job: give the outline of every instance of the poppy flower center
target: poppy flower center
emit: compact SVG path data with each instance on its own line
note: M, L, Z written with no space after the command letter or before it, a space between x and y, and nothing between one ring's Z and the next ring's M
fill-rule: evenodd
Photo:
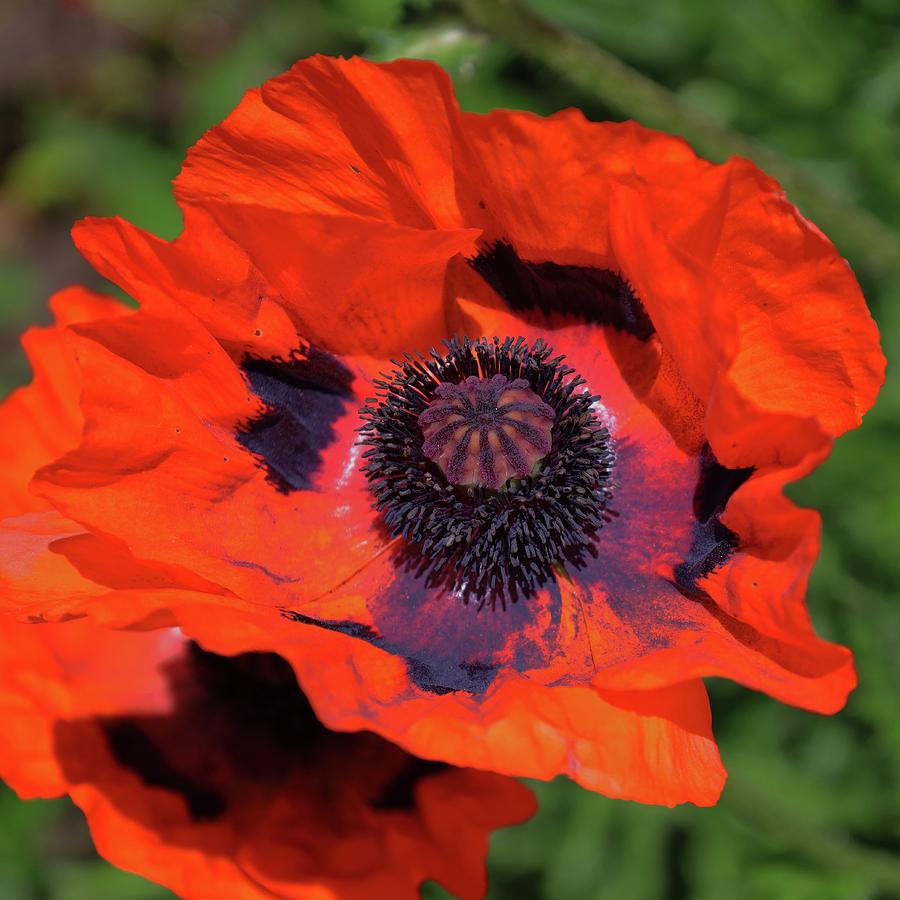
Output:
M502 605L530 595L562 569L581 566L605 520L614 458L610 435L595 413L597 397L586 390L584 380L540 339L530 346L523 338L447 340L445 355L433 349L428 357L411 357L375 382L378 393L361 411L364 470L377 508L391 533L406 540L401 557L419 574L450 589L468 603Z
M488 379L470 376L458 384L443 382L435 389L435 397L418 418L424 436L423 453L439 467L451 484L498 489L512 477L526 478L551 449L551 431L555 418L555 411L534 393L525 378L511 380L499 373Z

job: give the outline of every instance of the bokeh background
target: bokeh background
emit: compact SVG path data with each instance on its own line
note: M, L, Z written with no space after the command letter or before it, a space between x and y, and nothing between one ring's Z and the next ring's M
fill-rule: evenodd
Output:
M16 337L30 323L47 321L45 300L52 291L72 281L102 284L71 247L67 229L80 216L119 214L165 237L177 235L180 220L167 183L177 172L185 149L235 104L244 90L313 52L435 58L451 72L463 107L479 112L499 105L547 112L575 104L593 118L633 118L686 136L709 158L749 154L784 181L793 200L831 236L856 270L881 328L889 359L900 335L900 11L897 0L740 0L520 0L521 6L473 0L0 0L0 395L29 377ZM797 500L824 512L823 552L809 593L813 617L821 633L855 648L861 684L842 715L819 718L725 683L711 683L714 720L730 779L718 808L665 810L614 801L579 790L565 780L535 785L542 809L531 823L495 835L490 858L491 897L641 900L887 900L900 897L900 611L895 592L900 582L900 494L897 471L900 391L889 373L889 382L861 431L844 437L822 470L792 491ZM23 803L0 787L0 899L14 900L151 900L172 895L95 858L81 814L65 801Z

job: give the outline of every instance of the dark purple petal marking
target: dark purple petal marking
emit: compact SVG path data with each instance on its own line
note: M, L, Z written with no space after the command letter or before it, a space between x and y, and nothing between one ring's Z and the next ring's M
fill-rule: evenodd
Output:
M180 773L167 759L163 751L137 721L125 720L105 723L103 729L110 752L122 767L138 775L146 786L165 789L182 797L192 819L196 821L213 820L223 815L226 810L226 801L221 793L192 776Z
M464 651L448 639L448 632L444 630L438 642L444 651L443 657L430 647L424 652L421 647L414 649L406 636L413 631L419 631L416 604L424 601L420 597L411 605L400 609L389 608L390 619L386 623L393 636L389 639L371 626L353 622L316 619L293 610L281 610L285 619L362 639L388 652L404 658L410 678L422 690L438 694L460 691L476 694L484 691L491 685L498 666L472 659L474 648L469 634ZM402 561L398 561L398 575L401 579L409 578L410 574ZM511 623L507 630L515 630L520 623ZM455 656L460 651L465 661L461 662Z
M95 739L98 729L116 762L150 787L167 791L183 799L191 820L198 823L214 821L239 810L243 795L277 792L290 783L294 770L318 771L323 782L345 778L342 760L383 752L390 762L377 781L359 785L360 796L377 811L404 811L416 809L415 790L417 783L447 769L446 764L419 760L402 753L376 736L331 732L318 721L287 660L273 653L246 653L233 657L218 656L191 644L184 656L162 667L175 703L170 714L99 717L61 722L56 726L55 741L61 765L70 783L109 782L109 770L83 749ZM134 795L128 815L151 828L159 826L145 799Z
M403 769L392 779L383 786L378 796L373 803L374 808L381 811L400 812L412 810L417 807L415 793L417 785L425 778L445 771L449 768L448 764L441 762L416 758L411 758L407 766Z
M588 322L611 326L645 341L655 333L654 326L642 304L626 281L617 273L601 268L559 264L551 262L530 262L522 260L508 241L498 241L487 246L468 262L502 298L512 310L576 315Z
M693 499L693 509L695 518L694 535L691 547L683 562L674 570L675 581L679 588L689 593L696 590L696 583L728 560L739 544L739 536L721 522L721 516L729 499L755 472L753 467L734 469L721 466L707 444L700 456L700 471Z
M251 390L266 404L260 415L240 426L236 438L247 449L258 457L271 483L282 493L311 489L313 477L321 464L322 453L334 440L333 424L350 409L352 374L336 356L313 347L299 349L290 359L265 359L247 357L241 366Z

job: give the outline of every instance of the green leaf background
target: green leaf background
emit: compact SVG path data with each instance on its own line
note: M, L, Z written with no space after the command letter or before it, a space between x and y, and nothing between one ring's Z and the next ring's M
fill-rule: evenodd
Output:
M830 234L858 272L891 359L900 331L900 9L894 0L741 0L528 0L517 6L480 0L441 3L430 0L80 0L6 0L0 14L0 393L29 378L17 337L29 323L46 321L46 296L71 281L101 284L72 248L67 229L80 216L120 214L165 237L176 235L181 220L168 189L186 148L235 104L244 90L312 52L435 59L451 72L462 106L475 112L503 106L547 112L575 104L593 118L634 118L687 135L702 152L717 160L733 149L776 166L793 199ZM828 463L791 493L824 513L823 551L809 591L813 618L821 634L854 647L861 684L839 716L819 718L723 682L710 683L716 729L730 778L718 808L656 809L594 796L563 780L534 784L542 807L535 820L494 836L489 862L492 898L572 900L887 900L900 897L900 584L900 494L897 474L900 392L890 369L888 383L863 429L841 439ZM151 900L169 893L113 868L94 856L81 814L66 801L23 803L7 790L0 792L0 899L17 900ZM531 30L536 15L550 23L549 38ZM434 885L425 886L425 897L446 896Z

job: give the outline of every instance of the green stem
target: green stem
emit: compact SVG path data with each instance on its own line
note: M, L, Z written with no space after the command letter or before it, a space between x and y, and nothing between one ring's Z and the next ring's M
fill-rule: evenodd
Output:
M582 91L618 113L639 120L645 125L684 136L698 151L716 162L733 155L748 157L780 182L793 202L825 229L843 252L852 257L876 277L891 272L900 273L900 237L874 215L842 199L816 177L800 169L767 146L727 128L605 50L538 17L518 0L458 0L467 21L507 42L514 50L548 67Z

